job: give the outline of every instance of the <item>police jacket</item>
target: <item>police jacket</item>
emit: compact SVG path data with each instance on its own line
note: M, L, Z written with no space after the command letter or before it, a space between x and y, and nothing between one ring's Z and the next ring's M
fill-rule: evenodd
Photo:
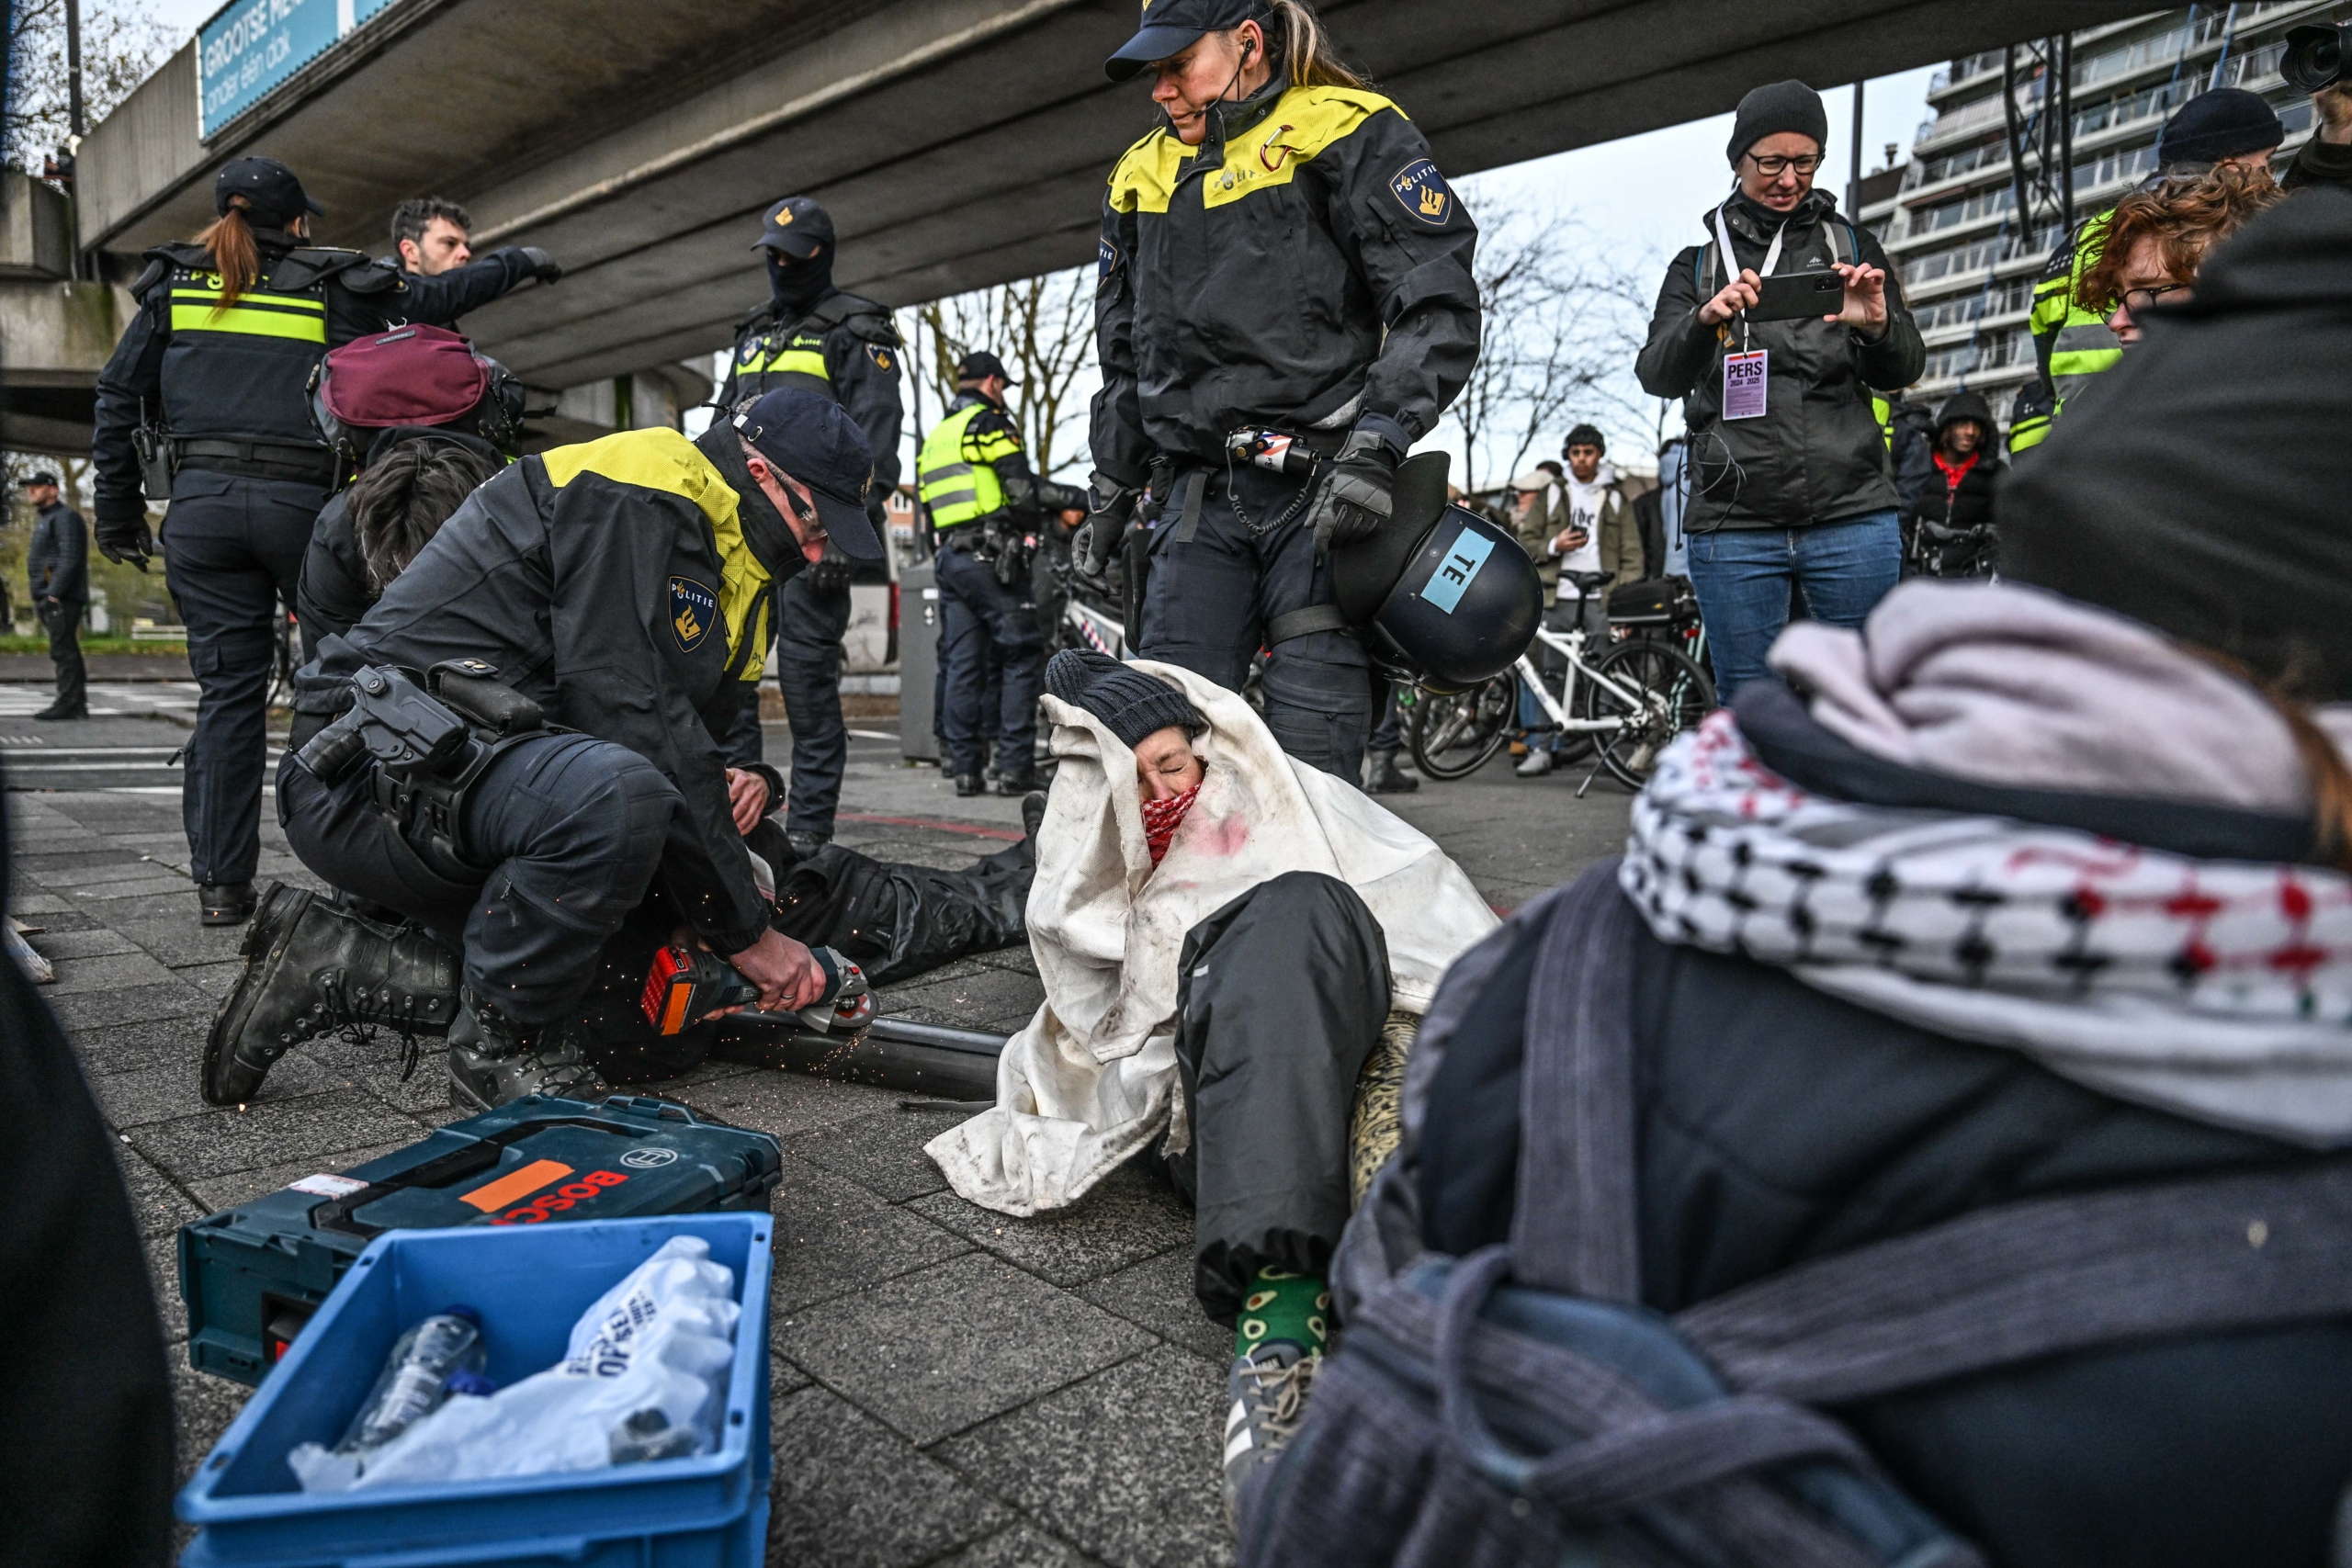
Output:
M773 582L803 565L787 527L745 473L730 428L721 427L708 452L667 427L632 431L524 458L478 488L349 632L329 637L296 680L298 713L322 716L347 704L349 678L363 665L390 663L422 671L450 658L480 657L498 668L500 679L541 704L549 722L627 746L656 765L681 793L660 871L665 886L698 933L725 953L755 942L768 919L729 808L721 738L736 726L761 674Z
M441 325L497 299L533 275L518 248L504 248L466 265L429 277L401 273L355 252L300 246L284 233L259 232L262 269L254 286L225 308L209 253L191 243L170 243L146 252L150 265L132 287L137 312L98 379L93 450L96 520L103 525L143 516L140 467L131 439L143 417L166 428L175 443L242 444L244 456L182 455L182 465L254 473L254 461L271 462L294 478L313 462L322 485L331 465L328 447L312 420L306 387L312 371L330 348L410 321Z
M31 595L36 601L53 598L68 604L87 603L86 571L88 542L84 522L78 513L60 501L40 508L28 549L28 576Z
M1203 145L1187 148L1164 126L1131 146L1112 173L1103 209L1095 317L1103 384L1092 405L1091 446L1096 468L1123 485L1141 486L1156 453L1195 463L1222 462L1227 434L1250 426L1340 431L1363 422L1401 453L1431 429L1466 379L1479 349L1480 310L1471 265L1476 226L1430 159L1427 141L1391 101L1374 93L1338 87L1285 87L1280 79L1250 99L1212 108Z
M789 386L815 390L831 398L858 424L875 456L874 496L878 497L899 482L902 412L899 386L900 344L888 309L868 299L835 289L828 291L808 313L796 321L779 321L775 304L761 306L740 322L729 371L714 402L729 412L746 400Z
M966 390L950 404L945 417L929 434L917 458L919 493L932 528L939 534L1007 512L1028 513L1035 510L1038 492L1017 424L1007 412L977 391Z
M2083 308L2075 298L2083 276L2099 261L2112 209L2084 220L2053 248L2035 283L2029 324L2036 354L2038 379L2021 390L2012 412L2011 452L2021 452L2041 444L2067 399L2082 391L2091 378L2110 367L2120 358L2120 346L2106 324L2107 314Z
M1641 386L1654 397L1684 399L1694 482L1684 525L1693 535L1717 528L1788 528L1848 518L1897 505L1885 438L1873 415L1869 389L1890 390L1911 384L1924 369L1925 350L1891 266L1875 236L1847 222L1826 192L1812 191L1785 217L1735 195L1722 209L1739 267L1760 269L1776 230L1786 226L1777 273L1818 270L1857 261L1886 270L1886 325L1874 343L1847 326L1815 318L1747 324L1746 344L1767 352L1766 410L1760 417L1723 420L1724 358L1744 342L1740 318L1713 327L1698 321L1698 309L1730 281L1707 215L1708 243L1683 250L1669 265L1635 369Z

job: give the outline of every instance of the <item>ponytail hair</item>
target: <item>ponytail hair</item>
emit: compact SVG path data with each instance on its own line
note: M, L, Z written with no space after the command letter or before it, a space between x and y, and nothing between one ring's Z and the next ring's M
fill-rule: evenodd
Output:
M251 204L246 196L230 196L230 209L194 237L193 243L206 249L220 279L220 296L214 313L228 308L254 284L260 271L259 249L247 216Z
M1293 86L1334 86L1363 90L1372 87L1370 80L1338 59L1321 22L1302 0L1272 0L1266 19L1271 48L1279 57Z

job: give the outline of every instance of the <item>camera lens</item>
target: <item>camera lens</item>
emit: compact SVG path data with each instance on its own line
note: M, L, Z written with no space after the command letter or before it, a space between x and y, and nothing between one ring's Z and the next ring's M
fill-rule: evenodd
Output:
M2339 80L2345 73L2346 27L2303 26L2289 30L2279 67L2282 78L2303 92L2314 93Z

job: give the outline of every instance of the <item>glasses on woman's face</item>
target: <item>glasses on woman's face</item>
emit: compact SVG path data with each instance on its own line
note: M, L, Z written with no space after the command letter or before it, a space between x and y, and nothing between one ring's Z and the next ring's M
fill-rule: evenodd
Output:
M2157 286L2127 289L2120 295L2120 304L2127 313L2137 316L2168 295L2187 291L2192 286L2184 282L2174 282Z
M1758 172L1768 178L1776 179L1792 167L1801 176L1811 176L1823 163L1823 154L1792 156L1747 154L1748 159Z

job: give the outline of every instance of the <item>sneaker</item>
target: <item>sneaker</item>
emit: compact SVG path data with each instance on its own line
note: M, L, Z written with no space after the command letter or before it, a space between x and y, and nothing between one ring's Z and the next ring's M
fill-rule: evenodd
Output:
M201 925L208 927L223 927L243 924L253 917L257 905L257 897L250 881L236 884L202 886L199 890Z
M1237 1528L1243 1501L1271 1469L1295 1433L1323 1358L1286 1339L1262 1343L1233 1361L1228 1376L1229 1410L1225 1427L1223 1473L1228 1524Z
M1554 769L1555 761L1554 754L1550 750L1531 748L1528 756L1514 770L1517 776L1523 778L1536 778L1548 775Z
M447 1057L450 1103L456 1109L476 1112L492 1111L531 1094L598 1103L614 1090L586 1058L590 1042L584 1026L575 1022L560 1023L531 1031L520 1028L468 991L460 1022L450 1030Z
M1045 790L1035 790L1023 796L1020 808L1024 830L1024 838L1033 844L1036 841L1046 811L1048 796Z
M246 966L219 1010L206 1043L201 1084L204 1100L214 1105L243 1104L255 1098L269 1069L287 1050L332 1031L390 1028L407 1041L445 1034L457 1012L459 961L414 923L377 920L329 897L273 882L240 948Z

